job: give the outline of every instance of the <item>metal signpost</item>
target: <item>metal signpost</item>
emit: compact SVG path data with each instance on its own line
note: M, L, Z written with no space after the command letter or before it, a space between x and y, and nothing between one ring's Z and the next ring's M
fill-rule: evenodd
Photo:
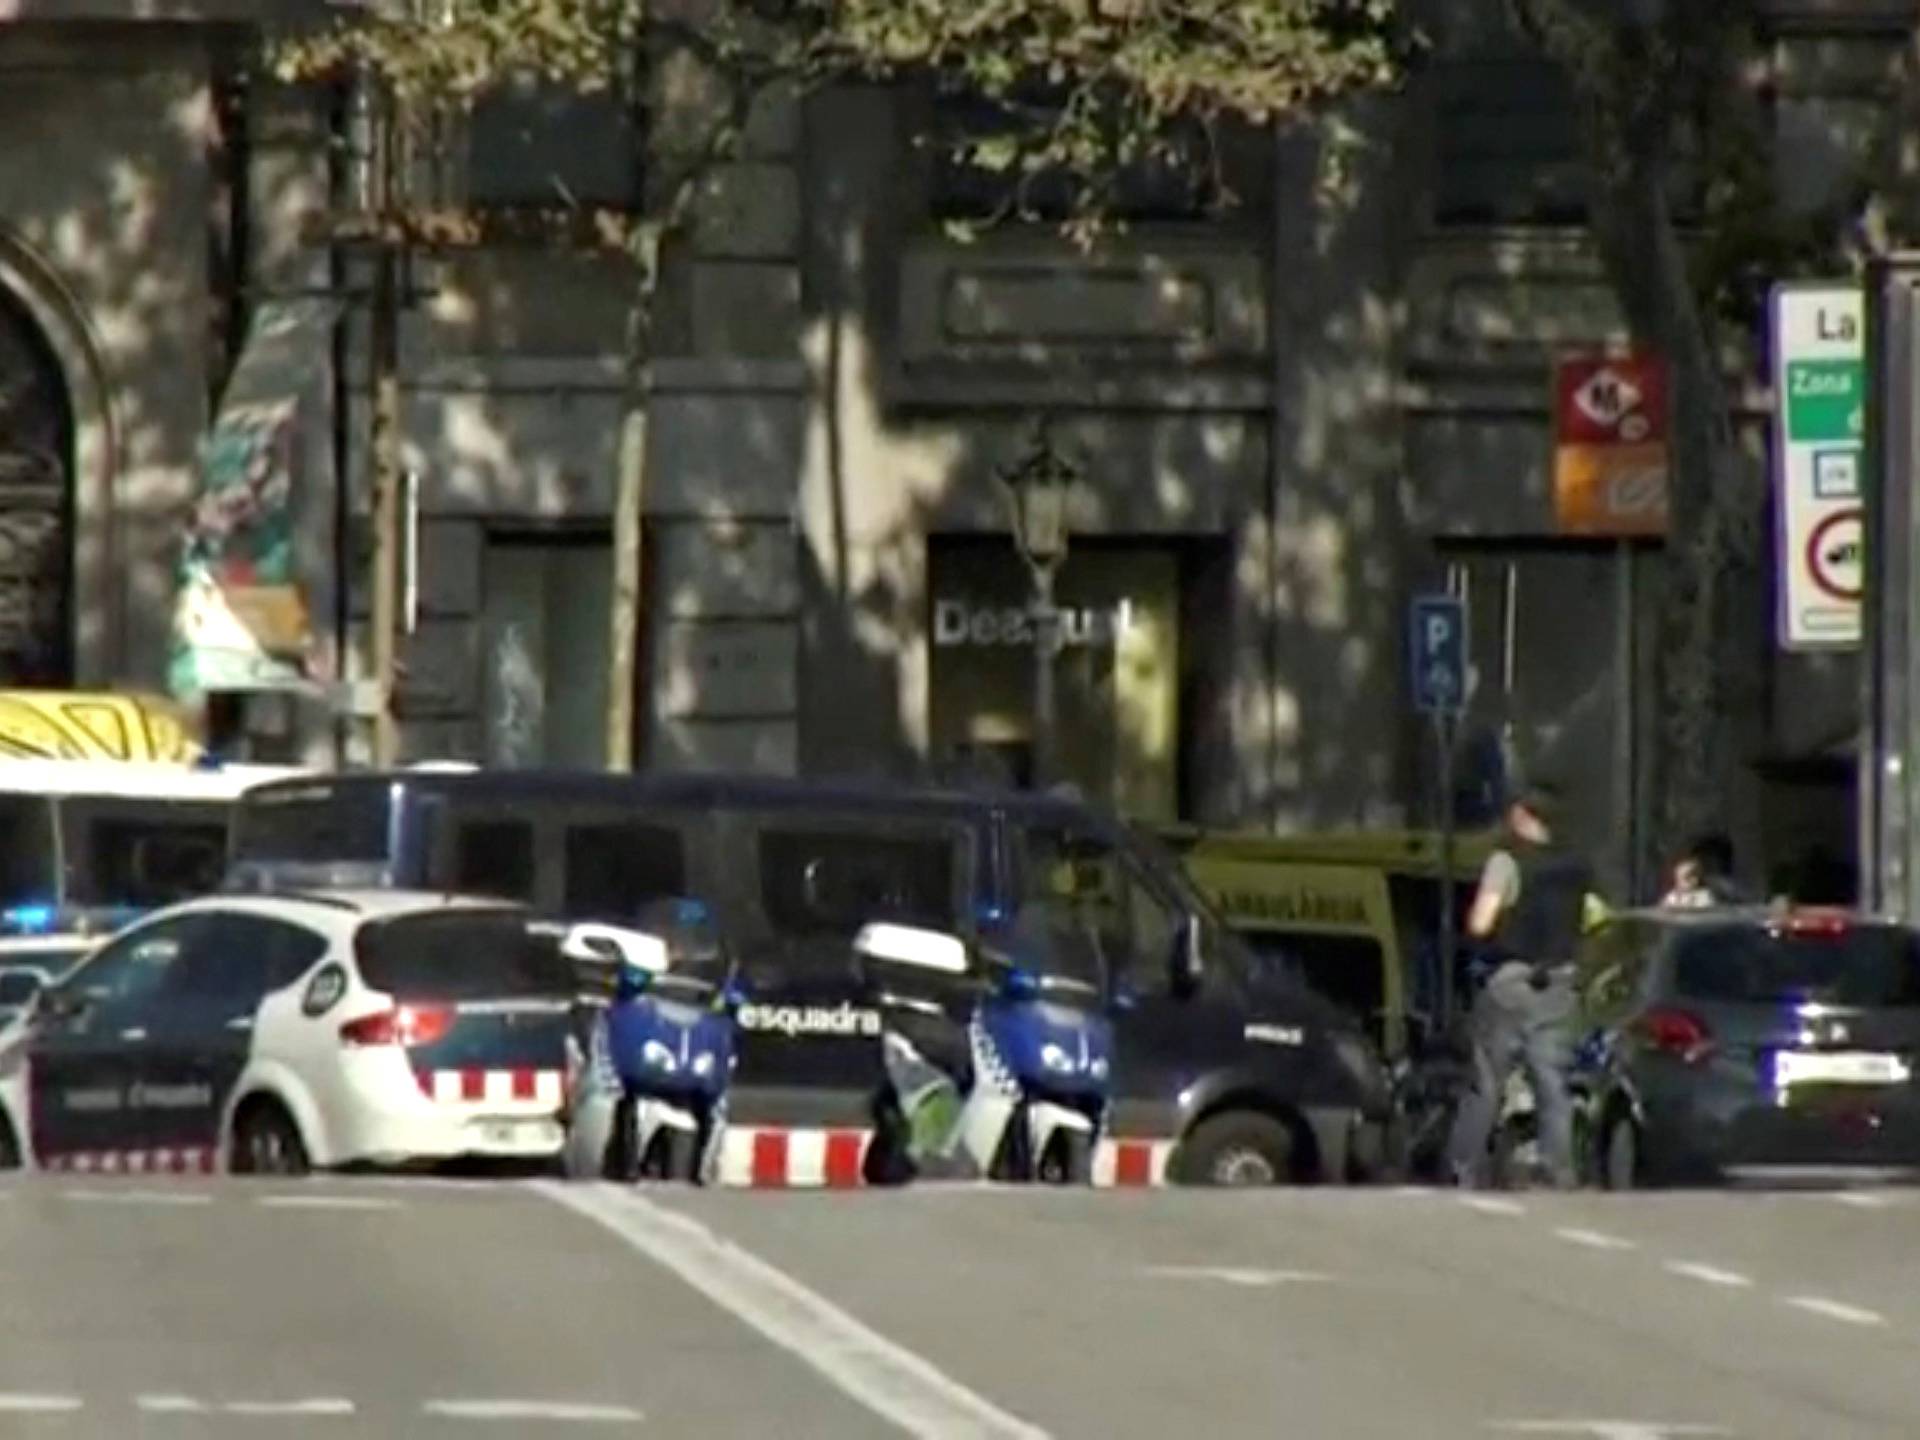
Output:
M1852 649L1861 644L1865 517L1863 509L1862 463L1865 434L1865 295L1857 283L1813 282L1777 285L1771 296L1770 323L1775 414L1772 461L1777 520L1778 640L1785 650Z
M1913 567L1920 550L1920 513L1914 488L1920 480L1920 415L1916 415L1916 395L1920 393L1920 254L1881 257L1869 268L1864 349L1871 368L1865 388L1863 640L1864 734L1858 759L1860 903L1908 922L1920 915L1920 870L1909 855L1916 819L1915 754L1917 645L1920 641L1920 590Z
M1432 718L1438 756L1440 905L1440 979L1437 1022L1441 1034L1451 1028L1457 945L1453 873L1454 805L1453 757L1456 723L1465 703L1467 680L1467 640L1465 603L1458 596L1441 594L1416 596L1412 601L1410 620L1411 685L1414 707Z

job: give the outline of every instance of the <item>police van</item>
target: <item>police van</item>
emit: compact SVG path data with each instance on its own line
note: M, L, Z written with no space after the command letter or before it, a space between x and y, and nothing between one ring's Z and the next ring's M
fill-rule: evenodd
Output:
M908 788L708 775L634 776L587 772L401 772L303 778L250 789L235 813L227 885L244 894L319 883L408 887L496 895L571 918L625 921L652 898L695 895L711 902L740 957L749 1003L740 1011L741 1058L730 1105L735 1127L816 1130L866 1126L877 1070L879 1014L864 1004L852 980L851 939L862 924L882 917L975 938L1031 903L1066 904L1099 935L1113 985L1130 1003L1119 1021L1112 1132L1131 1175L1206 1183L1265 1183L1300 1178L1341 1179L1376 1167L1389 1115L1389 1084L1378 1053L1357 1024L1234 936L1166 851L1148 836L1072 799L1026 793Z
M114 936L59 982L35 994L0 1034L0 1165L102 1173L236 1172L299 1174L313 1167L359 1164L391 1166L469 1158L545 1161L559 1154L575 977L564 928L498 902L382 890L206 898L163 909Z

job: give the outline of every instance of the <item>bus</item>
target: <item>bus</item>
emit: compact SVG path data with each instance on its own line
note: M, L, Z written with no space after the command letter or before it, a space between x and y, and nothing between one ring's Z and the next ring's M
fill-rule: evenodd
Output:
M216 766L134 761L0 759L0 937L17 937L22 957L29 938L43 951L51 937L72 937L77 942L111 931L140 913L217 888L225 865L230 815L238 798L250 786L303 773L287 767L251 765ZM0 947L0 967L8 961Z

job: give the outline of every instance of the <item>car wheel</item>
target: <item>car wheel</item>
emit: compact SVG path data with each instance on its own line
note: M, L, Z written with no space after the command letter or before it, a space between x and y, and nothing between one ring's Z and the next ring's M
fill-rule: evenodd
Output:
M229 1169L238 1174L284 1176L303 1176L311 1171L310 1160L297 1126L283 1106L271 1101L255 1101L245 1106L235 1120L230 1148Z
M11 1125L4 1116L0 1114L0 1171L16 1170L22 1167L23 1159L20 1147Z
M1637 1189L1643 1184L1644 1172L1639 1131L1630 1116L1623 1114L1616 1117L1606 1131L1605 1145L1601 1157L1601 1179L1605 1189L1619 1191Z
M1178 1171L1186 1184L1240 1188L1284 1184L1294 1178L1295 1143L1293 1135L1286 1125L1266 1115L1237 1110L1201 1122L1181 1146L1181 1161Z

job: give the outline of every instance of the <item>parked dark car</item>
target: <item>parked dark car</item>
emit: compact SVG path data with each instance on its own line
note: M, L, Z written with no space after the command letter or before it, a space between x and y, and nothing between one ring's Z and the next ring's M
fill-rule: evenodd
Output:
M1609 1188L1721 1178L1730 1168L1776 1166L1920 1167L1920 932L1880 919L1839 909L1723 909L1626 912L1615 917L1594 937L1583 960L1581 981L1588 1017L1599 1026L1593 1097L1592 1156L1599 1180Z

